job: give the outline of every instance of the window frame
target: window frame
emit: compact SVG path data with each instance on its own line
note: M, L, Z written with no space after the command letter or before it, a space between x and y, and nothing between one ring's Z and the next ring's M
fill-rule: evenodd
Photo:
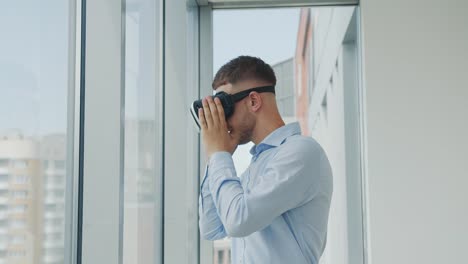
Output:
M73 31L70 36L73 64L70 60L69 101L69 129L73 134L68 141L68 147L67 172L73 175L71 182L67 182L67 205L74 204L67 209L66 236L66 259L73 263L122 263L123 239L124 136L125 50L125 1L105 0L101 1L71 0L74 4L70 9ZM156 47L161 58L158 62L162 89L156 92L158 105L155 111L161 125L157 127L160 136L156 141L161 148L156 154L157 194L161 202L156 211L160 214L156 218L156 242L155 255L160 257L155 263L181 263L196 259L198 263L213 263L213 242L200 240L198 229L198 203L199 187L206 163L199 136L189 127L193 124L173 121L186 119L188 103L193 99L211 93L211 78L213 70L213 28L212 13L215 8L249 8L339 5L357 5L358 0L248 1L211 1L206 0L168 1L161 0L162 6L158 25L161 47ZM174 143L182 139L186 144L174 147ZM183 76L169 69L182 69ZM106 186L106 195L102 196L102 186ZM186 241L186 245L180 248L180 241ZM81 67L74 67L75 62L80 62ZM174 165L179 163L187 164L187 167ZM180 98L181 91L187 98ZM364 149L361 144L362 158ZM363 137L361 120L361 138Z
M77 263L122 263L123 210L123 138L124 128L123 124L124 94L124 44L125 6L123 1L104 0L100 1L90 1L82 0L81 54L80 81L80 118L79 189L80 193L78 219Z
M295 7L318 6L358 5L360 0L196 0L200 6L204 6L209 5L213 7L213 9L233 8L237 9L242 8L261 8L284 7Z
M362 74L363 74L361 62L362 58L362 40L359 0L339 0L335 1L327 0L296 0L292 1L282 0L268 0L264 1L248 0L197 0L198 5L206 10L200 14L200 65L204 65L200 68L200 90L201 94L208 94L212 91L206 88L212 83L202 79L212 75L212 71L204 73L203 67L213 67L212 62L213 40L212 35L213 23L211 18L213 10L229 8L230 9L286 7L329 6L356 6L355 12L357 17L356 24L357 30L356 35L357 77L357 89L356 93L358 103L357 130L356 132L358 140L356 148L359 149L359 155L356 159L358 162L360 176L358 185L361 193L360 205L362 221L362 248L358 249L362 251L363 263L369 263L370 255L369 250L368 209L368 193L367 184L368 180L367 165L367 161L365 125L366 121L365 110L365 92L362 83ZM201 263L213 264L213 242L200 240L200 257ZM204 177L204 163L200 158L200 177ZM203 153L200 149L200 157L203 157ZM310 105L318 103L309 101ZM316 68L312 67L313 71Z

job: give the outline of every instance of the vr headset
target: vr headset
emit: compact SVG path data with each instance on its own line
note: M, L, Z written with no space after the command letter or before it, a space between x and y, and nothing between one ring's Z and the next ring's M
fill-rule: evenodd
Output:
M233 94L228 94L224 92L219 92L215 94L212 98L219 98L222 104L224 110L225 118L227 119L234 113L235 103L243 99L248 96L252 92L256 92L260 93L267 92L275 93L275 86L263 86L261 87L257 87L253 88ZM190 108L190 111L198 131L200 131L200 122L198 114L199 108L203 108L202 99L193 102Z

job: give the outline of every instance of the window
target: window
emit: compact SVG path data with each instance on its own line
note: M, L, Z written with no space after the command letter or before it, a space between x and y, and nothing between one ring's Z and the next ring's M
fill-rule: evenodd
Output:
M0 183L5 183L9 181L9 175L7 174L3 174L1 175L0 176Z
M12 192L13 198L18 199L24 199L28 197L28 192L26 191L14 191Z
M277 104L285 123L299 122L303 134L315 138L322 146L328 155L334 174L334 190L329 219L327 245L320 262L325 264L332 263L339 263L344 259L349 258L350 263L363 263L363 234L362 207L360 203L361 191L359 184L361 178L359 154L359 140L358 83L358 63L356 43L357 14L354 6L330 7L310 8L215 10L213 14L213 74L227 61L240 55L250 55L259 57L271 65L277 76L276 95ZM242 178L242 173L248 168L251 156L248 152L253 143L238 147L233 156L237 174ZM228 238L214 242L213 257L215 263L221 263L223 249ZM293 62L289 66L288 59Z
M10 206L10 210L9 208L10 213L15 214L20 214L25 213L28 207L27 205L21 204L19 205L14 205Z
M15 214L6 220L0 219L0 229L5 233L10 234L10 242L16 246L7 251L0 249L0 263L44 263L42 257L51 249L43 246L44 241L39 238L39 234L48 233L46 225L49 220L45 206L45 199L49 194L49 189L45 187L49 165L54 160L61 161L54 165L62 168L61 176L68 179L73 176L65 171L67 155L73 140L68 130L69 121L74 120L74 110L68 103L74 101L73 68L75 52L72 48L74 39L74 24L70 11L76 4L75 0L52 1L42 1L27 0L23 1L1 1L0 6L0 30L2 37L0 44L0 85L1 89L0 104L0 171L0 215ZM56 221L65 222L65 208L61 208L61 214L50 220L54 226ZM69 263L63 260L65 246L62 238L60 254L62 259L61 263ZM10 179L6 181L3 174L5 169L9 169ZM53 231L65 235L64 226ZM34 240L23 234L33 234ZM65 192L65 183L60 190Z
M23 160L14 160L13 163L13 167L19 169L23 169L27 167L27 161Z
M221 250L217 252L218 254L218 264L224 264L224 252L225 251Z
M25 184L29 182L29 176L27 175L18 175L14 177L14 183L17 184Z
M26 226L26 221L23 219L15 219L11 221L10 222L10 227L13 229L24 229Z
M44 222L46 226L59 226L63 224L63 220L59 219L48 219L46 218Z
M14 244L23 244L26 240L26 236L24 235L14 235L11 240L11 243Z
M53 163L55 164L55 168L59 169L63 169L61 170L65 169L65 160L57 160Z
M26 251L18 251L14 250L16 251L8 251L8 256L14 258L25 257L26 255Z

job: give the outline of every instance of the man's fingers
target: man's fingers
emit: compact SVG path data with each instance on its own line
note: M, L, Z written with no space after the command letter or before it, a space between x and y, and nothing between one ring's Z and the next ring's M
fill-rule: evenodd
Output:
M219 123L218 111L216 106L214 102L213 101L212 97L208 97L207 99L208 103L210 109L213 122L213 125L218 125Z
M215 98L215 102L218 112L218 116L220 124L224 127L226 127L226 123L224 111L222 104L219 98Z
M202 101L204 114L206 122L206 126L209 128L213 126L213 122L212 117L210 112L211 112L206 98L205 97Z
M200 120L201 129L205 130L207 126L205 118L203 109L201 107L198 111L199 120Z

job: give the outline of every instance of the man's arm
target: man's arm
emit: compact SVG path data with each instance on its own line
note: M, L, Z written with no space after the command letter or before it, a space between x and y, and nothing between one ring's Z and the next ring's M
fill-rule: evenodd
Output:
M217 210L214 204L211 194L209 190L209 184L207 180L208 172L208 166L205 171L205 175L202 181L199 199L199 226L201 237L206 240L216 240L221 239L227 236L223 225L217 213Z
M328 161L323 151L315 141L302 141L284 146L268 164L264 174L255 176L260 180L249 190L245 190L236 175L231 155L226 152L216 152L210 160L210 167L212 171L209 176L209 188L219 216L227 234L232 237L244 237L269 225L277 217L289 210L300 206L311 200L319 193L322 186L329 186L331 171Z
M202 100L203 108L199 109L199 113L202 136L204 142L207 142L207 137L215 141L207 145L205 143L205 151L208 157L213 153L222 149L233 153L237 147L238 141L229 134L226 123L222 106L218 97L216 100L216 105L210 95ZM218 212L209 189L208 172L208 166L201 186L199 201L199 226L202 237L208 240L214 240L222 238L227 235L224 226L219 217ZM207 131L207 126L209 123L212 128L216 127L216 130L211 130ZM214 110L213 115L209 114L211 110ZM212 173L210 168L210 174ZM220 111L218 115L218 110Z

